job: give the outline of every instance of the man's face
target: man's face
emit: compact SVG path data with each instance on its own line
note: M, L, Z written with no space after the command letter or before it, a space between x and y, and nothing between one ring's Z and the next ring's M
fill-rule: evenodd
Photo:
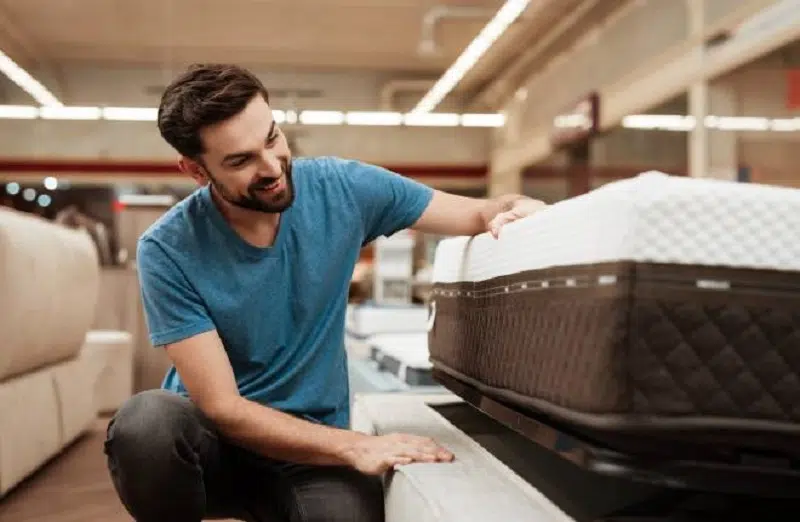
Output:
M200 134L206 151L201 157L202 163L199 167L220 197L231 204L246 209L270 213L278 213L287 209L293 202L295 196L291 168L291 154L284 136L274 122L271 109L262 96L256 96L243 111L228 120L203 129Z

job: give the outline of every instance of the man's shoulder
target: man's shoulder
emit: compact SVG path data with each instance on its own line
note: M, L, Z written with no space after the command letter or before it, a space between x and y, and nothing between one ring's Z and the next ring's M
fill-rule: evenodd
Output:
M293 174L309 179L329 179L342 173L349 161L339 157L333 156L305 156L296 158L293 162Z
M197 218L200 213L200 189L175 204L151 224L138 239L138 248L148 245L157 245L162 248L172 246L177 248L186 247L186 238L192 235L191 231L199 223Z

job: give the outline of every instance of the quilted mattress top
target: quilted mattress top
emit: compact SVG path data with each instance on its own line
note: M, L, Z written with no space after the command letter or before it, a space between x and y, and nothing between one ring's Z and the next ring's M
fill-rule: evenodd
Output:
M604 262L629 261L800 271L800 189L716 180L680 177L657 172L647 172L635 177L610 183L589 193L554 204L535 215L505 226L497 240L485 233L472 238L460 237L444 239L437 247L432 278L434 282L480 281L533 269Z

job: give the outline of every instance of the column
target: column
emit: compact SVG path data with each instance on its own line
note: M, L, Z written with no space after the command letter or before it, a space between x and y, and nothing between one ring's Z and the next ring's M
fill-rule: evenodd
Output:
M689 115L694 119L695 124L688 137L688 175L694 177L705 177L709 174L708 141L708 130L705 124L706 118L709 113L708 102L708 84L705 79L701 79L690 86L688 94ZM689 38L693 45L695 58L701 71L704 66L705 44L703 36L704 28L704 0L687 0L688 14Z
M489 168L487 183L487 193L488 197L495 197L506 194L521 194L523 190L523 178L521 169L510 169L500 170L495 168L494 163Z
M713 119L709 123L711 127L707 130L708 136L708 176L713 178L734 181L739 179L738 145L737 132L714 128ZM708 104L709 114L716 116L736 116L738 112L737 95L734 85L723 81L713 81L708 88Z

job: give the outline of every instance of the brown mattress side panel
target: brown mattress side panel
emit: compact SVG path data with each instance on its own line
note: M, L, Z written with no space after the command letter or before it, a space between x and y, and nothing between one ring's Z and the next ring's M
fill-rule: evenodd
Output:
M635 413L680 416L708 416L757 420L800 421L800 279L797 275L743 270L673 267L642 266L634 297L630 317L631 332L630 365ZM705 278L730 282L730 290L708 290L686 283Z
M429 336L429 347L432 360L473 378L492 388L511 391L578 411L599 413L628 412L632 409L633 392L628 379L627 359L628 283L624 274L631 267L623 265L585 267L577 272L540 271L501 278L477 284L466 283L437 286L433 298L436 304L435 320ZM598 276L617 276L617 284L600 287L593 283ZM575 288L564 289L570 279Z
M800 274L716 267L622 263L560 268L516 274L479 283L436 285L433 296L437 310L429 341L432 360L472 378L493 389L513 392L580 413L613 414L665 417L708 417L800 422ZM614 284L598 284L598 277L615 276Z

